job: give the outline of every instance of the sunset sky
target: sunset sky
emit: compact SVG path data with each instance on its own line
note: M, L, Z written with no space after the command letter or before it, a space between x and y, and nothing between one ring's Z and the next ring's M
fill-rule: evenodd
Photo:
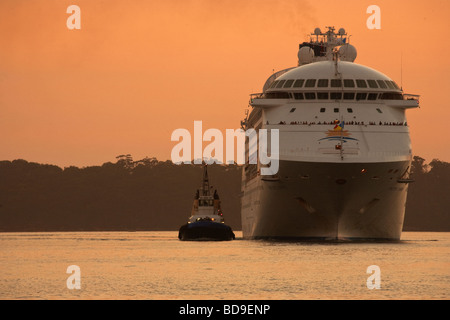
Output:
M359 51L355 62L377 69L401 84L401 61L403 61L403 88L406 93L421 94L421 108L407 111L411 134L413 153L430 161L434 158L450 162L450 114L447 95L450 90L449 34L450 26L450 0L410 1L374 1L235 0L0 0L0 160L23 159L34 162L54 164L62 167L99 165L114 160L117 155L130 153L136 161L147 156L167 160L175 143L169 139L176 128L185 128L193 132L193 120L203 120L203 128L237 129L244 116L250 93L260 92L265 81L274 71L297 65L297 47L317 26L324 30L326 26L344 27L351 36L350 41ZM368 30L366 8L373 3L381 7L381 30ZM81 8L81 30L69 30L65 23L69 15L65 9L74 3Z

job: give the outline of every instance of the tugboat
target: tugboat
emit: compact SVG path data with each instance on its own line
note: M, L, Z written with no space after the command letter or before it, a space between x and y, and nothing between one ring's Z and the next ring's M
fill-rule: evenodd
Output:
M191 215L187 223L180 228L178 238L182 241L190 240L205 241L227 241L235 239L235 235L230 226L224 224L224 219L220 204L220 200L216 189L213 195L211 195L207 169L207 165L204 165L203 170L203 178L202 187L197 190L194 200Z

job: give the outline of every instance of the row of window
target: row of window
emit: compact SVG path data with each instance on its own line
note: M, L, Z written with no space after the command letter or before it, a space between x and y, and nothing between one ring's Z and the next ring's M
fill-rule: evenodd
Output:
M338 108L333 108L334 113L339 113L340 111L340 109ZM353 109L351 108L347 108L347 112L349 113L353 113ZM321 108L320 111L322 113L326 112L326 108ZM382 110L380 108L376 108L376 109L378 113L382 113Z
M395 89L400 90L399 86L393 81L389 80L384 80L346 79L299 79L295 80L292 79L288 80L277 80L273 82L269 88L303 88L316 88L314 87L323 88L331 87L334 88L339 88L343 87L348 88L372 88L391 89Z
M381 93L343 92L296 92L292 93L286 92L267 92L261 97L267 99L286 99L307 100L316 100L314 99L323 100L342 100L340 99L349 100L375 100L379 99L384 100L403 100L403 95L399 93L390 93L392 92Z
M333 108L334 113L339 113L340 111L340 109L338 108ZM347 112L349 113L353 113L353 109L351 108L347 108ZM326 112L326 108L321 108L320 111L322 113Z
M335 113L339 113L340 112L340 108L333 108L333 110ZM326 112L326 108L320 108L320 113L324 113ZM348 113L353 113L353 109L351 108L346 108ZM295 112L296 108L292 108L290 111L290 113L291 113ZM383 113L382 112L380 108L376 108L376 109L379 113Z
M375 125L384 126L408 126L407 122L386 122L378 121L380 122L372 121L367 122L361 121L349 121L344 123L346 124L344 125L364 125L377 126ZM280 121L277 123L269 123L269 121L266 121L266 125L284 125L288 124L293 125L309 125L307 126L314 125L334 125L337 123L334 121L325 121L321 122L321 121L317 122L313 121L314 122L304 121L290 121L292 122L288 123L285 121Z

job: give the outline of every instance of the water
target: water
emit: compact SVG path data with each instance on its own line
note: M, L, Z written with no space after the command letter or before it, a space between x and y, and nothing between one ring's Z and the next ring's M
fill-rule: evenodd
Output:
M177 239L177 232L63 232L59 233L0 233L0 299L215 299L427 299L450 299L450 233L426 233L404 232L401 241L396 243L314 243L255 241L243 240L241 232L235 232L238 239L228 242L182 242ZM69 276L66 272L68 265L78 265L81 271L81 290L68 290L66 283ZM381 289L367 289L367 268L371 265L378 265L381 271Z

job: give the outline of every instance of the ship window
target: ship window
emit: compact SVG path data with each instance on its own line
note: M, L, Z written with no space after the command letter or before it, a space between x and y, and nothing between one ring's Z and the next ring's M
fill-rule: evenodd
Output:
M376 110L380 113L382 113L382 110L378 108Z
M280 80L276 87L277 88L282 88L282 87L286 81L287 80Z
M354 80L350 79L344 79L344 87L355 87L355 85Z
M199 203L200 206L212 206L213 204L213 200L200 200Z
M367 94L368 93L357 93L356 96L356 100L366 100Z
M316 79L307 79L305 85L305 87L315 87L316 81Z
M385 80L387 81L385 81L388 87L392 89L396 89L395 88L391 81Z
M328 79L319 79L318 82L318 87L328 87Z
M380 99L387 100L402 100L403 98L402 94L398 93L395 93L387 92L382 94L381 93Z
M365 80L361 79L357 79L356 82L358 88L367 88L367 84Z
M316 99L316 95L315 92L305 92L305 99L310 99L308 100Z
M352 108L347 108L348 113L353 113L353 112Z
M274 81L271 85L270 88L275 88L277 85L279 81L280 80L278 80Z
M367 82L370 88L378 88L377 82L374 80L367 80Z
M290 113L293 113L296 109L297 108L292 108L290 111Z
M330 95L330 99L337 100L338 100L342 99L342 93L340 92L331 92Z
M339 108L334 108L334 112L337 113L339 112Z
M395 88L396 89L400 90L400 87L393 81L391 81L391 82Z
M345 92L344 95L344 99L347 100L354 100L355 96L355 93L351 92Z
M326 110L326 108L321 108L320 111L322 113L324 113Z
M367 99L370 100L376 100L378 95L377 93L369 93Z
M299 100L303 100L304 98L303 93L297 93L299 92L295 93L294 94L294 98Z
M328 99L328 92L318 92L317 94L317 98L322 100L324 99Z
M290 88L292 85L294 81L295 80L287 80L284 85L283 88Z
M381 89L382 88L387 88L386 83L382 80L377 80L377 82Z
M303 86L305 80L303 79L299 79L295 81L293 87L294 87L298 88Z
M331 79L331 87L342 87L342 83L341 79Z
M285 92L266 92L264 95L265 98L268 99L290 99L289 93Z

